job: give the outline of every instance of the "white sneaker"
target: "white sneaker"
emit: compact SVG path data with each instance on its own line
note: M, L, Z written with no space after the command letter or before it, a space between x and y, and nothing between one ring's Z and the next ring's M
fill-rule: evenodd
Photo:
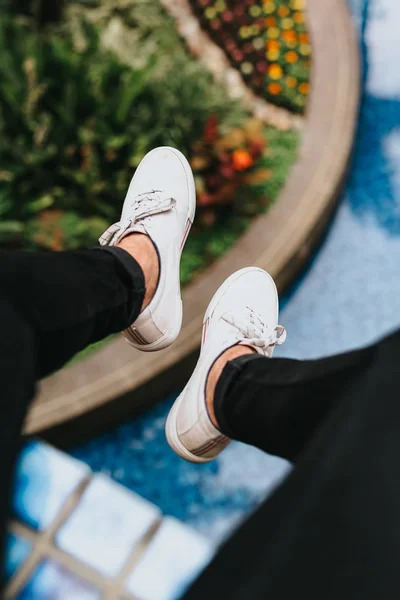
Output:
M178 455L191 462L202 463L210 461L218 455L229 443L230 439L221 433L213 424L209 416L206 404L205 395L208 373L219 356L229 348L238 344L249 346L258 353L267 357L272 357L275 346L284 343L286 336L285 329L278 325L279 302L275 284L271 276L260 268L251 267L237 271L226 280L215 294L209 305L204 318L201 351L197 365L187 385L175 402L169 414L166 425L166 434L169 445Z
M181 254L195 216L196 199L194 179L189 163L178 150L168 147L159 147L148 153L143 159L137 169L129 187L122 211L121 221L111 226L99 240L101 245L114 245L130 233L137 232L148 234L157 249L160 263L160 273L157 289L152 300L139 316L135 323L124 332L127 341L136 348L143 351L156 351L168 347L177 337L181 329L182 315L182 305L180 289L180 262Z

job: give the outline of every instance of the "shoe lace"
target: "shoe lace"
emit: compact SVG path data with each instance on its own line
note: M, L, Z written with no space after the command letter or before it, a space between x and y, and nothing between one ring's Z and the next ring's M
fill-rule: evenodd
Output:
M127 230L150 216L171 210L176 204L175 198L164 198L159 194L163 194L163 190L152 190L136 196L132 206L130 216L110 226L99 239L100 245L110 245L116 237L120 238Z
M226 312L222 315L222 319L227 323L237 329L238 333L238 340L246 343L261 349L265 352L270 348L283 344L286 339L286 331L284 327L279 325L273 328L270 327L263 322L261 317L250 307L246 307L245 313Z

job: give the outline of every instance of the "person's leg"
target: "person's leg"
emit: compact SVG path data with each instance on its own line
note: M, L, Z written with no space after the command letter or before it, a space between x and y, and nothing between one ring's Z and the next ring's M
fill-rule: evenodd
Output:
M35 333L37 377L42 377L59 368L77 352L89 344L97 341L113 333L119 332L133 323L141 311L145 296L145 280L151 277L150 261L146 259L153 251L156 262L157 256L151 242L146 240L146 236L134 235L137 251L132 248L131 254L120 248L84 250L58 253L0 252L0 279L9 301L30 325Z
M297 459L317 429L346 391L357 383L369 368L377 355L376 346L323 359L302 361L289 359L271 359L255 354L242 353L247 349L242 346L235 346L222 355L215 363L209 374L207 390L207 403L215 425L228 437L257 447L269 453L283 457L293 462Z
M312 436L291 473L273 494L257 511L224 545L214 560L187 594L185 600L226 597L235 600L249 600L307 598L311 600L355 600L377 600L400 597L400 572L398 568L398 557L400 553L400 523L398 506L400 494L400 480L397 475L400 452L400 381L398 363L400 352L400 332L387 338L370 350L369 366L340 390L338 399Z

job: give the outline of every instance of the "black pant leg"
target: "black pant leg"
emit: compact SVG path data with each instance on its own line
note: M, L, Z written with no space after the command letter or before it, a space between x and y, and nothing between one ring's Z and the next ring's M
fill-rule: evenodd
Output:
M145 285L143 273L138 263L124 250L116 248L97 249L55 253L19 252L0 251L0 275L1 289L15 308L31 326L35 332L37 361L36 377L42 377L59 368L75 354L89 344L122 330L132 324L139 314L145 293Z
M215 397L215 412L222 432L232 438L257 447L271 454L295 461L320 424L344 392L357 382L369 367L376 354L375 345L368 348L318 360L269 359L258 355L246 355L227 364L217 385Z
M186 596L185 600L228 598L232 600L290 600L297 598L312 600L380 600L400 597L400 571L397 564L400 551L400 479L397 474L400 455L400 378L399 374L400 332L376 345L368 367L348 386L343 387L338 398L303 451L293 471L280 487L228 541Z
M1 488L0 497L0 574L2 574L6 528L9 512L10 494L16 458L20 443L20 433L28 405L34 394L35 386L35 367L34 334L31 328L4 296L0 295L0 322L1 326L0 347L0 380L1 384L0 405L0 484ZM0 581L0 591L2 586Z

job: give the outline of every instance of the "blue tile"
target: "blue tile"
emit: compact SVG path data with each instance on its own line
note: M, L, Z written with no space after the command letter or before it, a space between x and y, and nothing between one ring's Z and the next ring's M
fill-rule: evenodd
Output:
M32 548L30 542L23 538L14 534L9 534L7 540L6 549L5 570L6 578L9 579L20 569L30 554Z
M199 573L210 561L214 553L214 548L210 541L187 526L173 518L165 518L157 532L144 552L139 562L134 568L126 583L126 590L141 600L174 600L179 598Z
M47 528L52 522L67 499L90 470L86 465L55 449L45 444L37 442L30 442L23 449L19 457L16 480L13 498L13 510L16 517L23 522L36 529L42 530Z
M31 579L15 600L100 600L101 595L99 591L89 583L78 577L55 561L51 560L47 560L42 562L33 574Z
M87 488L78 506L70 517L57 534L56 543L60 548L91 566L106 576L113 576L117 575L133 550L150 528L160 517L160 512L158 508L105 476L97 475Z

